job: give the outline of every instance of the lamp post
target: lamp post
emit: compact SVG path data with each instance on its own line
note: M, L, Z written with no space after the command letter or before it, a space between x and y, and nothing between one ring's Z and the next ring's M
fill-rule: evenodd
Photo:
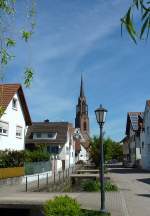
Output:
M100 156L99 154L100 158L100 164L99 169L100 179L101 195L101 207L100 211L102 212L106 212L105 205L105 198L104 181L104 158L103 141L103 126L105 122L107 110L100 105L101 106L97 109L95 111L96 118L100 128Z

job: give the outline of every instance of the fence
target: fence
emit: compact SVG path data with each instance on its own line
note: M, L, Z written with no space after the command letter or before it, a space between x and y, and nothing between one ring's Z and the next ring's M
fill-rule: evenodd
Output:
M50 161L46 161L44 162L26 162L24 163L25 173L27 175L39 173L42 173L47 172L52 170L52 162Z
M64 182L67 179L69 179L70 174L74 172L75 172L75 167L72 167L65 170L57 172L54 171L53 173L51 172L43 173L34 175L26 176L25 179L25 191L38 191L51 187L55 186L56 184L60 184ZM32 182L30 178L33 178L34 176L34 180Z

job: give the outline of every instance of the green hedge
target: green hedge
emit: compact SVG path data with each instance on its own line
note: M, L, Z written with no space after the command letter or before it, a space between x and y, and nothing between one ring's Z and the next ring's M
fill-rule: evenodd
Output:
M22 167L24 162L24 151L14 151L7 150L3 151L0 151L0 168L16 167Z
M35 162L48 161L50 158L50 154L48 152L41 150L29 151L18 151L10 150L6 150L4 151L0 151L0 168L17 167L22 167L24 164L24 162Z

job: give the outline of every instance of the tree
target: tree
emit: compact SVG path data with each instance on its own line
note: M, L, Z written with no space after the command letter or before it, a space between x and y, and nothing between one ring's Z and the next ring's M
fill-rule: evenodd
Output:
M25 2L27 6L24 10L25 10L26 22L27 24L22 28L24 29L18 31L15 27L16 17L15 18L16 10L16 2L19 2L19 0L0 0L0 80L2 83L4 78L5 72L5 67L14 57L12 49L16 46L16 41L19 39L23 40L27 45L34 31L35 23L35 0L25 1ZM26 87L30 87L33 77L33 70L29 62L28 64L25 68L24 75L24 84ZM3 101L3 86L0 91L0 102ZM0 105L0 118L4 112L4 108Z
M121 18L121 30L123 26L124 26L132 39L136 44L137 42L137 40L140 39L147 39L149 35L150 25L150 1L144 0L131 0L131 4L129 7L129 8L124 17ZM138 22L135 22L135 18L137 18L137 13L138 15Z
M104 139L104 158L105 162L110 160L115 159L119 161L121 161L123 157L123 151L122 146L118 143L114 141L110 138L106 138L108 139ZM91 140L90 145L90 159L97 165L95 166L99 166L100 156L100 142L98 137L94 136Z
M4 75L4 69L8 62L14 58L14 56L12 52L12 48L15 47L17 39L19 38L25 42L26 43L28 43L34 31L35 23L35 0L28 1L26 0L25 2L27 6L24 10L25 10L25 12L26 20L28 24L24 26L22 30L17 31L17 29L16 28L13 35L12 31L13 31L15 27L16 17L15 18L16 12L16 2L19 2L19 0L0 0L0 77L1 81L3 81ZM31 66L27 65L24 72L24 83L26 87L29 87L33 78L33 70ZM16 39L16 31L18 36Z

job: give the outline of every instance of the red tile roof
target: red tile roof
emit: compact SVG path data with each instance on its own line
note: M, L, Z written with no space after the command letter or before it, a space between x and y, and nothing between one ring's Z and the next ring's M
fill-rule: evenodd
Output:
M27 125L31 125L31 119L27 105L24 94L22 88L20 84L0 84L0 106L1 106L6 110L15 93L18 93L23 110L25 118L26 123Z

